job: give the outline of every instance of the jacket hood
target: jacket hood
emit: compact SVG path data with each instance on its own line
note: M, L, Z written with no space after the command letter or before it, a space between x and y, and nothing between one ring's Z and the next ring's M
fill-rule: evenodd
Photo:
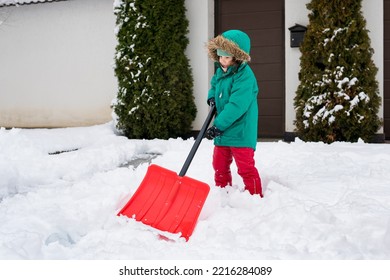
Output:
M217 49L221 49L225 52L230 54L238 60L245 62L249 62L251 59L249 54L250 52L250 40L249 36L245 33L239 30L229 30L217 36L209 41L207 45L208 54L210 58L214 61L218 61Z

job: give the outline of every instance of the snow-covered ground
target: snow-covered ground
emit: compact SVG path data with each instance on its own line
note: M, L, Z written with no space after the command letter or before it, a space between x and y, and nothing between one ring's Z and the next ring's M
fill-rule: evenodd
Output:
M179 172L195 139L145 140L131 140L116 134L112 123L92 127L57 129L0 129L0 260L54 259L135 260L168 259L199 260L214 259L321 260L390 259L390 145L358 143L305 143L297 139L294 143L276 142L258 142L256 154L256 163L262 178L265 197L261 199L243 191L243 184L232 163L234 186L222 190L214 186L211 162L213 142L204 139L186 175L209 184L211 189L192 236L188 242L178 237L174 242L161 239L155 230L134 220L116 215L135 191L145 175L149 162Z

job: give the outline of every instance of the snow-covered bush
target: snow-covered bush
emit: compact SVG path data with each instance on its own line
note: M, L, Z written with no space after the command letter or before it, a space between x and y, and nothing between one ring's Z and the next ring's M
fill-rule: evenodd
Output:
M301 69L299 74L300 82L294 102L296 110L296 119L295 123L299 137L307 141L322 141L328 143L336 141L348 141L355 142L360 138L368 142L381 126L381 122L377 115L381 101L379 95L378 85L376 78L377 69L372 59L373 50L370 46L370 41L366 27L366 23L361 11L361 0L313 0L306 6L309 10L309 23L304 40L300 47L301 53Z
M115 71L118 81L118 94L112 105L116 116L116 124L118 129L130 138L144 138L148 139L157 138L166 139L172 137L184 136L190 132L191 124L195 117L196 111L193 94L193 80L188 58L184 53L188 43L188 21L185 14L184 0L115 0L114 5L114 11L117 17L116 26L116 31L118 42L115 59Z

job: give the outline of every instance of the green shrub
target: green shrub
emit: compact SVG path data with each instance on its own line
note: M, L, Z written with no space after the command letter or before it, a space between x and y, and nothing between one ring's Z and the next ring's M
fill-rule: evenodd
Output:
M328 143L336 141L344 141L355 142L360 138L368 142L381 126L381 121L378 117L378 112L381 100L379 96L378 84L376 80L377 69L372 60L373 50L370 46L370 41L366 27L366 23L361 11L361 0L312 0L307 6L310 12L309 17L309 23L304 40L300 47L301 55L300 65L301 69L299 74L300 82L294 102L296 110L296 130L299 137L307 141L322 141Z
M159 138L163 139L184 136L191 131L191 124L197 114L193 96L193 80L188 58L186 57L185 52L188 42L188 21L185 14L184 0L124 0L114 9L117 17L117 34L118 44L116 48L115 65L115 73L118 80L118 91L117 98L113 103L113 107L117 120L116 128L130 138L147 139Z

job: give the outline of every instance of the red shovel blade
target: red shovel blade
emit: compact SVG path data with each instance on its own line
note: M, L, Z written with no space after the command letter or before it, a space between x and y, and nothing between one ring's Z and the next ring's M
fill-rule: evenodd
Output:
M180 233L188 241L195 227L198 218L206 199L210 189L207 184L185 176L181 177L174 172L159 166L153 164L148 167L146 175L137 190L128 202L118 214L127 216L159 230L174 233Z

